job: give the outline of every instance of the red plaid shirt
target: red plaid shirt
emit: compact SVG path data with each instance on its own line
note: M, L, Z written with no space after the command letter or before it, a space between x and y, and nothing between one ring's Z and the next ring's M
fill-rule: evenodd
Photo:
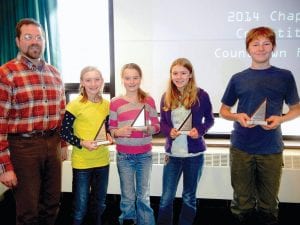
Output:
M7 140L7 134L12 133L25 133L37 130L46 130L60 128L65 108L65 96L63 84L58 71L52 66L44 62L38 67L33 64L26 58L18 54L17 58L10 61L0 67L0 174L13 169L13 166L10 160L9 153L9 144Z

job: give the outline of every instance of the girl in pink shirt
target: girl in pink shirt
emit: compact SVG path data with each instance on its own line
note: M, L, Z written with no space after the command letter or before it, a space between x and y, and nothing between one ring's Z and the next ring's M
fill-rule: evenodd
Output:
M121 199L120 208L122 213L119 218L120 224L155 225L153 211L150 205L149 188L150 190L150 177L152 166L152 143L152 135L159 132L160 128L157 112L153 98L146 93L140 88L142 73L140 68L137 64L131 63L123 66L121 73L122 80L126 91L124 95L113 98L110 104L110 113L109 124L111 133L115 139L116 143L117 157L117 165L120 179L121 193ZM142 124L136 124L135 121L138 118L142 118Z

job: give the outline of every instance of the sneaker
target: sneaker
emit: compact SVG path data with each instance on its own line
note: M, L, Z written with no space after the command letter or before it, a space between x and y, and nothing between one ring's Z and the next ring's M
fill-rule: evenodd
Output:
M266 225L276 225L280 224L278 222L278 218L273 215L274 214L259 211L257 216L258 216L258 220L261 224Z
M135 225L134 220L130 219L127 219L123 220L123 225Z

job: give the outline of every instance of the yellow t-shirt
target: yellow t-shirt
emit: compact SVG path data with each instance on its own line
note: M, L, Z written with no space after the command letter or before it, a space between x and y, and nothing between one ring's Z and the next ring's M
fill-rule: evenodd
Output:
M95 103L88 101L84 103L80 102L81 97L83 96L79 96L72 101L66 106L66 110L73 114L76 118L73 125L74 135L81 139L86 140L94 140L95 136L103 121L109 114L109 102L105 99L100 103ZM105 166L109 164L109 151L107 146L99 146L98 149L91 151L83 147L80 149L73 145L71 160L72 160L72 167L78 169L84 169Z

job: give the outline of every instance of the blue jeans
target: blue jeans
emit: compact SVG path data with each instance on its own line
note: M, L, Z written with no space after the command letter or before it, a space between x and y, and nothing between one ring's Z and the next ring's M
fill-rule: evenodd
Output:
M193 157L188 157L184 158L178 157L171 157L170 155L168 160L167 160L163 170L163 190L160 202L157 225L173 225L173 203L176 193L177 187L182 173L183 175L183 182L182 205L178 225L192 225L195 217L197 209L196 204L196 196L197 186L201 176L202 172L203 165L204 159L204 155L203 154Z
M91 214L93 218L94 224L101 225L101 217L106 207L105 203L107 191L108 183L109 170L109 166L105 166L103 167L92 168L86 169L73 169L73 197L73 225L78 225L82 224L85 217L88 209Z
M121 225L125 219L133 219L137 225L154 225L155 221L153 211L150 205L150 192L149 194L150 186L150 178L152 167L152 155L151 150L150 152L139 154L131 154L117 153L117 165L120 179L121 195L121 199L120 208L122 213L119 218Z

